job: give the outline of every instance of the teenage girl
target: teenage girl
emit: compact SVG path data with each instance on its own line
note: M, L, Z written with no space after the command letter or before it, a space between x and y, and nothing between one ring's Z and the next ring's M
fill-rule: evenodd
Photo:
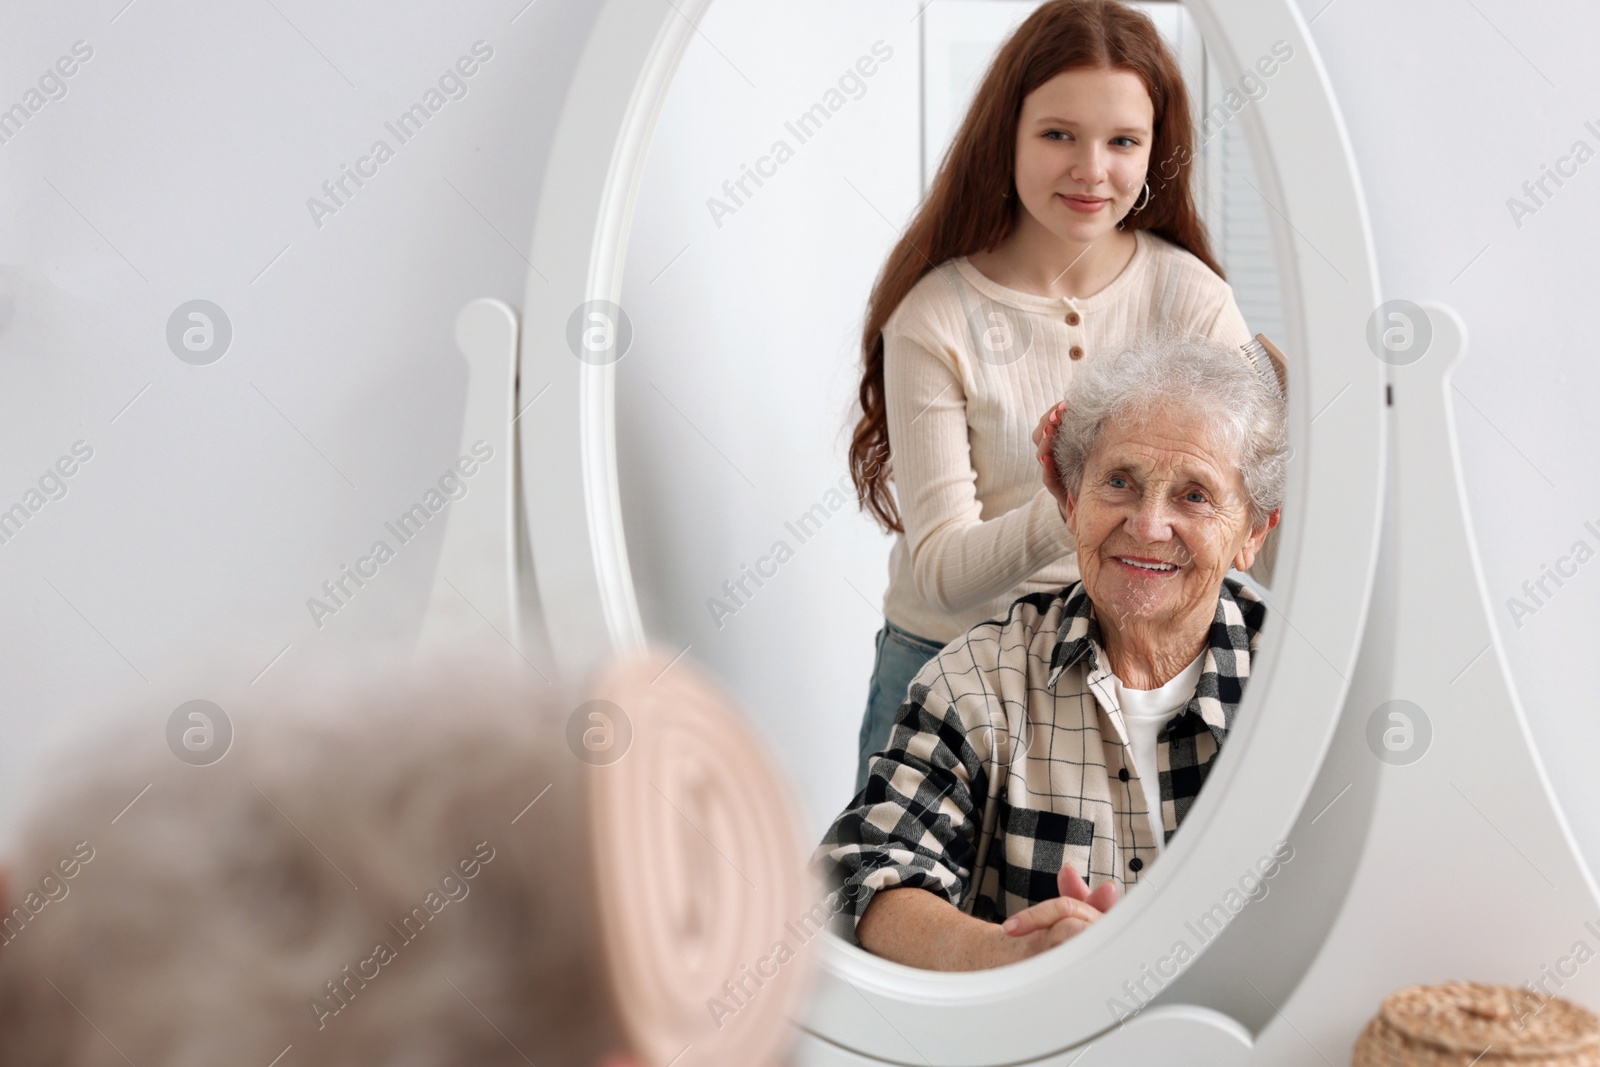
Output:
M1072 539L1058 511L1059 487L1034 446L1077 365L1148 329L1173 328L1243 346L1251 336L1214 258L1189 190L1194 144L1188 97L1176 62L1147 16L1114 0L1052 0L1037 9L999 50L913 222L891 253L871 293L864 333L860 408L848 457L860 504L895 538L866 711L858 739L857 792L866 784L868 757L886 746L895 714L918 670L947 643L1029 592L1059 589L1079 579Z

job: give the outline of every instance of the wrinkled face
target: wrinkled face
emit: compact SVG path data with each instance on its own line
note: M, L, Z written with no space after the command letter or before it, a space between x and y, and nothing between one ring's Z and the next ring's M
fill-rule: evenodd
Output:
M1070 491L1063 515L1076 540L1081 575L1102 624L1197 625L1213 617L1221 581L1231 565L1243 570L1251 565L1278 513L1257 530L1250 527L1249 502L1234 456L1216 443L1208 420L1197 414L1163 409L1143 418L1125 415L1105 421L1076 491Z
M1079 67L1056 75L1024 98L1017 130L1015 181L1024 209L1040 224L1063 241L1087 243L1111 231L1142 196L1153 136L1153 105L1141 79L1131 71Z

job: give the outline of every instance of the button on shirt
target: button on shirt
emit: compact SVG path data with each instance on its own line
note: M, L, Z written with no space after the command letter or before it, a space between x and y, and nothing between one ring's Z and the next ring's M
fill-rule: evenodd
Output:
M853 904L836 915L836 931L849 939L877 890L913 886L939 894L965 913L994 922L1057 895L1056 876L1070 862L1093 888L1110 879L1123 891L1140 879L1191 808L1232 725L1259 641L1266 606L1236 579L1224 578L1188 700L1157 732L1152 775L1136 762L1093 606L1081 583L1017 598L1003 616L977 624L942 650L913 678L885 749L871 758L867 784L830 826L812 859L820 874Z

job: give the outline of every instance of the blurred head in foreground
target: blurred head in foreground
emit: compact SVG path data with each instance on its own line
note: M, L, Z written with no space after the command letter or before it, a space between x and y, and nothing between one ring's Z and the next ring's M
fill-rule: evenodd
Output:
M170 708L129 715L64 761L27 811L8 870L0 938L0 1067L110 1064L459 1065L758 1065L778 1062L810 963L804 951L770 962L787 920L806 912L814 893L800 872L803 846L780 774L734 709L692 663L651 654L616 662L575 696L529 671L454 657L366 682L310 679L287 696L229 708L236 736L223 759L201 767L180 760L163 735ZM770 973L731 1002L724 991L763 959Z

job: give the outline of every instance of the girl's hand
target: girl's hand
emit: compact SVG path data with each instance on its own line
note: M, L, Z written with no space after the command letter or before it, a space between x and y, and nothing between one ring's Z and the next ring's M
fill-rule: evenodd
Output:
M1055 467L1052 452L1054 435L1066 410L1066 404L1063 400L1044 413L1032 434L1032 440L1036 446L1044 484L1061 508L1065 508L1067 494L1060 484Z

